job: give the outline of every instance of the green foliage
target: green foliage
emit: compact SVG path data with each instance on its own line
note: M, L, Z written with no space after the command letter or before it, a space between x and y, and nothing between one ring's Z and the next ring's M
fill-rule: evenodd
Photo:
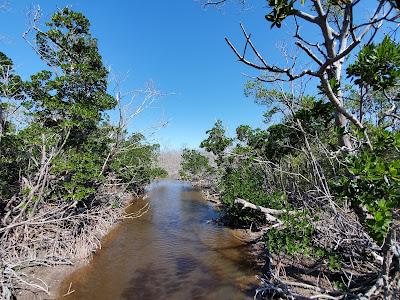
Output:
M186 180L197 180L205 176L213 171L212 167L210 166L208 158L200 153L199 151L184 148L182 152L181 159L182 157L179 174L181 179Z
M221 158L223 153L226 149L228 147L232 144L232 139L225 136L225 130L222 125L222 121L218 120L215 124L213 128L210 130L206 131L206 134L208 134L208 138L205 140L201 142L200 147L205 149L207 151L212 153L217 156L217 163L221 163Z
M335 280L334 279L333 284L334 289L339 290L344 292L348 290L347 286L342 282L344 281Z
M307 134L314 135L318 133L322 138L328 133L334 118L333 115L333 106L329 103L325 103L320 100L308 99L309 101L303 105L304 108L300 109L294 114L293 118L282 122L282 123L269 126L266 130L257 129L253 129L248 126L242 125L238 127L236 131L238 140L250 147L258 155L264 158L278 163L284 156L295 153L297 148L304 143L304 138L298 131L294 130L292 124L294 120L299 120L303 128Z
M346 157L346 172L338 181L333 184L338 196L350 202L355 206L360 205L367 209L370 216L367 216L364 222L371 234L378 242L382 242L387 233L393 217L393 210L400 208L400 155L399 151L400 145L400 133L386 131L378 128L374 133L372 141L374 150L367 148L363 149L359 155L354 155Z
M63 152L53 158L50 171L52 176L59 179L59 184L54 185L49 193L52 198L79 201L93 198L98 185L104 180L102 166L109 151L111 128L98 126L105 110L112 109L116 104L115 100L107 92L107 79L108 73L102 62L97 46L97 42L91 35L89 29L90 23L83 15L66 8L55 13L52 17L51 21L46 23L47 30L36 32L36 45L41 58L52 67L51 71L45 70L31 76L31 81L24 83L24 90L27 95L26 105L32 123L20 133L26 144L32 145L32 157L39 156L38 152L44 141L46 149L58 148L63 143Z
M318 133L321 139L328 139L334 119L334 108L332 104L312 96L304 95L297 97L289 93L268 88L259 80L254 81L247 81L245 89L245 95L254 97L257 104L264 105L268 108L264 115L265 119L265 123L269 123L274 115L281 114L287 109L287 103L291 102L294 104L291 111L287 112L290 116L279 117L280 122L269 126L266 130L257 129L253 130L245 127L239 127L237 132L239 141L246 141L249 145L257 150L257 154L262 155L263 157L276 162L286 155L294 153L294 149L304 143L304 136L297 130L293 130L293 126L298 127L297 122L300 122L306 134L315 135Z
M20 100L24 99L23 88L23 82L20 76L15 73L12 60L8 57L2 52L0 50L0 98L11 98L15 99ZM0 106L5 104L0 102ZM2 108L5 109L5 107Z
M19 191L19 177L21 173L24 174L28 167L28 158L25 151L26 150L24 141L15 131L8 127L4 135L1 139L0 150L0 198L7 199L11 198L15 194Z
M315 230L310 221L310 217L308 211L299 211L294 215L284 215L279 218L283 221L283 228L273 228L268 231L264 237L270 251L274 253L280 253L282 252L290 255L301 254L308 256L313 254L312 236Z
M42 71L31 77L31 81L26 84L26 91L34 107L33 116L47 127L70 128L71 133L68 144L78 145L95 130L98 122L102 120L103 111L114 108L116 104L115 99L107 93L107 80L108 72L103 63L97 47L97 41L91 35L89 29L91 23L80 13L74 12L66 7L53 15L51 21L46 23L47 31L39 31L36 35L36 45L42 59L52 66L55 72L47 71Z
M268 6L273 10L264 16L266 20L272 23L271 28L275 26L279 28L281 27L283 21L288 17L295 14L298 11L294 7L295 3L299 1L301 5L305 5L305 0L299 0L301 1L293 0L268 0ZM328 0L321 3L325 6L330 6L337 7L341 8L343 6L343 2L347 2L347 0ZM395 0L390 2L394 4ZM332 7L329 9L332 10Z
M279 215L284 225L269 229L264 237L270 252L311 256L323 261L332 272L340 271L343 261L354 251L359 255L363 250L359 240L350 238L348 243L334 246L325 240L317 241L320 233L316 231L314 215L326 218L329 213L327 197L331 195L335 205L348 209L348 202L360 218L361 222L376 241L382 243L389 229L400 208L400 135L398 131L398 90L400 54L398 43L386 36L380 44L369 44L361 49L357 58L347 69L348 80L342 79L340 64L348 60L350 53L346 54L338 64L332 64L324 54L320 75L327 79L337 101L327 102L333 98L321 85L316 87L321 92L313 96L296 95L292 92L299 87L291 84L287 89L278 83L280 90L273 89L266 82L290 81L297 77L291 74L282 77L278 66L268 64L258 80L246 82L245 95L254 97L256 102L266 106L264 117L268 127L264 130L244 125L237 127L237 144L228 153L220 135L213 133L220 138L209 139L206 150L213 150L218 157L219 189L227 216L230 224L235 226L264 225L266 220L261 214L234 205L234 200L238 198L269 208L285 208L295 213ZM351 1L328 0L320 2L324 17L315 3L309 1L310 6L300 18L308 22L315 23L324 30L325 25L345 28ZM286 18L300 13L296 7L307 4L305 0L270 0L266 3L271 9L265 17L272 27L280 27ZM341 35L331 38L332 48L327 43L322 51L329 53L337 51L335 41L340 41ZM336 232L335 224L330 223L323 229L332 230L333 237L343 233L342 228ZM389 3L397 9L399 1L386 1L385 7L389 9ZM338 148L344 145L351 151L339 155ZM308 90L313 87L300 85L300 91ZM361 145L370 137L371 145ZM349 79L355 82L357 90L349 83ZM298 70L303 76L310 70ZM327 245L327 249L321 248L320 245ZM326 186L327 181L331 183L330 187ZM337 288L345 289L341 284ZM317 226L324 226L322 221ZM331 194L333 186L335 194Z
M293 6L296 1L297 0L269 0L268 5L272 8L272 12L271 12L265 16L266 20L272 23L271 28L275 26L279 28L281 27L282 23L288 16L293 15L296 11L293 7Z
M386 35L382 42L378 44L370 44L365 46L359 53L356 61L348 67L347 71L348 77L352 78L357 85L367 85L371 87L375 90L383 90L396 85L400 74L400 45L393 41Z
M222 201L225 206L226 218L231 226L248 226L252 224L261 225L265 222L265 216L261 213L256 212L253 210L243 210L233 202L238 198L244 199L254 204L264 206L276 208L282 208L286 206L287 202L286 196L280 192L269 194L265 191L264 178L264 172L257 166L252 164L250 160L235 162L229 162L227 167L225 169L219 184L222 196Z
M336 162L323 159L315 149L324 149L335 151L337 147L336 134L343 135L345 130L361 142L365 137L365 131L357 131L353 126L340 128L334 126L335 107L326 100L308 96L295 97L291 94L267 88L261 81L251 81L246 84L245 95L255 97L256 102L267 107L265 117L268 124L277 113L283 115L265 130L255 129L245 125L239 126L236 131L238 143L231 150L232 155L225 154L219 165L221 175L219 187L229 223L235 226L261 225L266 222L261 214L234 205L234 200L240 198L261 206L278 209L287 209L296 213L282 215L278 218L284 222L282 226L268 230L264 237L270 252L294 255L300 254L322 259L331 271L335 272L341 269L343 258L341 253L319 247L316 239L316 231L313 225L314 220L311 214L318 214L318 203L307 203L311 211L303 210L301 201L295 199L296 195L301 199L307 198L310 189L315 189L299 177L310 178L310 161L307 157L307 152L312 151L318 167L334 188L336 195L335 202L339 205L350 202L355 212L359 213L359 205L366 211L362 223L376 241L382 243L393 220L394 212L400 208L400 134L395 126L383 127L375 127L363 120L370 136L372 148L365 146L359 152L345 155ZM349 67L348 73L358 85L372 87L374 94L364 101L360 109L360 102L351 108L363 110L362 114L372 118L380 117L375 111L383 112L389 108L387 97L380 96L377 91L396 88L398 79L399 46L386 37L381 44L364 47L355 63ZM260 168L260 161L267 161L282 168L282 173L269 175L267 170ZM339 90L341 84L334 79L330 79L330 84L334 92ZM270 22L279 22L285 18L278 18L276 10L274 17L270 17ZM288 9L294 4L282 0L279 5L289 5L284 9ZM299 174L298 178L282 175L285 172ZM290 15L293 11L283 11L281 16ZM290 194L290 206L286 196ZM309 144L305 144L305 134ZM329 5L338 5L332 1Z
M146 144L145 141L144 136L140 134L132 134L127 140L123 142L122 149L123 149L113 160L111 164L111 171L115 173L123 182L128 183L128 189L137 192L146 184L156 178L162 178L168 175L166 171L156 166L155 163L156 159L159 154L159 145L155 144Z
M295 3L299 1L301 5L305 5L306 0L299 0L301 1L293 0L268 0L268 6L273 10L264 16L266 20L272 23L271 28L275 26L279 28L281 27L283 21L288 17L295 14L297 11L294 7ZM325 0L327 1L322 1L322 5L326 7L328 11L334 11L337 15L342 14L343 4L349 2L348 0ZM397 0L388 0L395 8L399 9L399 4Z
M109 150L109 145L111 141L105 133L111 128L99 127L93 134L87 137L86 141L77 148L73 147L67 148L63 155L55 158L51 171L57 178L63 178L62 182L54 188L53 198L59 199L60 198L73 201L90 200L94 195L99 185L105 178L101 171Z
M330 125L332 125L334 118L334 110L333 105L329 102L324 102L321 100L309 99L308 104L303 104L303 108L299 109L294 115L293 119L298 119L301 123L303 128L307 134L315 135L316 133L321 134L321 131L328 129Z
M253 80L246 82L244 93L246 97L253 97L257 104L263 105L268 108L267 114L270 115L269 111L272 111L276 113L280 111L281 105L291 99L293 99L293 95L285 92L279 91L275 89L266 88L264 83L260 80Z
M278 254L283 253L293 256L299 254L325 260L330 271L334 272L340 270L342 266L342 259L339 253L329 251L320 247L316 247L313 240L316 232L312 224L313 220L317 219L317 217L312 217L309 211L304 210L302 211L297 211L293 214L287 214L280 216L280 220L283 221L282 228L270 228L264 236L265 243L266 243L270 252Z
M43 30L38 30L35 37L37 51L50 68L32 75L29 82L22 82L21 78L14 73L12 61L0 51L0 97L23 101L27 122L26 126L18 130L10 123L4 124L2 112L7 108L4 102L0 104L0 215L4 207L3 203L12 197L25 198L31 190L22 187L21 181L37 182L39 169L45 163L49 173L40 196L45 201L59 200L80 202L80 206L89 207L100 187L109 176L127 185L130 190L137 192L152 179L167 176L166 171L156 166L155 162L159 152L159 146L148 144L142 135L134 134L127 138L115 132L121 130L106 123L106 111L115 107L116 103L115 99L107 93L108 72L102 61L97 45L97 40L90 34L90 22L80 13L65 8L56 12ZM39 198L34 194L34 201Z
M285 124L277 124L271 126L267 129L268 137L264 146L264 150L263 157L264 157L273 161L278 161L284 156L289 154L293 152L292 146L298 144L299 138L297 132L293 130Z
M268 132L260 129L259 128L253 129L250 126L246 125L240 125L236 130L237 139L245 145L249 147L254 150L261 152L264 150L266 141L268 137Z
M340 255L333 253L335 254L329 254L328 257L328 267L330 271L340 271L342 267L342 263Z

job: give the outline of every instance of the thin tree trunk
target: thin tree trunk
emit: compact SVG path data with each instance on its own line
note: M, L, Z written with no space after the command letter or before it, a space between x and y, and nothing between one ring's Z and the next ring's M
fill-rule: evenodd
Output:
M352 149L352 144L349 135L345 132L347 132L346 128L348 121L345 115L344 115L339 111L335 109L335 125L338 130L337 138L339 147L345 147L348 149ZM342 62L338 61L333 67L332 71L327 74L330 80L332 79L336 81L337 85L335 92L337 98L342 106L344 106L343 92L340 85L342 76Z
M4 113L3 110L2 103L0 103L0 146L1 144L2 137L3 135L5 130L4 126L5 127Z
M349 149L353 148L352 147L352 146L349 135L346 133L346 129L347 119L344 115L339 112L335 111L335 124L339 131L337 135L338 142L339 146L343 147L344 146Z

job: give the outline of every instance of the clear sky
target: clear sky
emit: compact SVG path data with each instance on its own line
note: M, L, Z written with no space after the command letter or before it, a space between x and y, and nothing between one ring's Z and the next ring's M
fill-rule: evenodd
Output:
M239 24L241 21L258 34L260 46L268 45L274 50L274 35L280 31L271 31L264 19L265 9L249 9L241 10L234 6L230 6L219 11L214 9L203 9L199 3L193 0L99 1L80 0L55 1L9 0L9 10L0 13L0 49L13 59L18 73L26 78L45 67L21 36L27 27L28 21L27 12L32 8L32 4L39 4L43 13L42 21L48 20L54 11L67 5L87 15L92 25L92 33L99 41L99 47L105 63L120 77L127 77L122 84L122 90L127 91L143 88L148 80L154 81L159 90L168 94L154 104L131 124L130 130L152 132L152 128L161 121L169 121L167 127L159 130L153 135L164 147L179 148L183 146L197 147L199 143L205 136L205 131L210 128L217 119L221 119L231 133L240 124L262 126L262 108L243 95L243 86L247 79L242 73L250 71L238 62L224 40L225 34L240 43L242 42Z
M167 127L159 130L152 136L163 146L169 148L179 148L183 146L196 147L205 136L205 131L211 128L217 119L221 119L231 134L239 124L248 124L254 126L263 126L262 121L263 108L255 104L252 99L246 98L243 93L244 84L248 79L243 73L250 74L250 70L237 61L233 53L225 43L224 37L229 36L240 48L244 45L239 23L243 22L261 50L269 51L262 54L276 63L281 57L276 45L278 41L285 41L289 36L284 34L291 28L272 29L263 17L269 9L264 6L240 9L232 4L220 10L211 8L203 9L198 1L190 0L121 0L117 1L61 0L9 0L9 9L5 12L0 12L0 49L13 59L18 73L26 78L45 67L21 36L27 27L28 21L27 12L36 4L41 7L43 14L42 21L48 20L54 11L67 5L88 17L92 25L92 32L99 42L99 48L105 63L120 77L127 77L122 84L122 91L128 91L143 88L149 80L153 80L160 91L167 94L134 120L130 127L130 131L154 132L152 128L162 121L168 121ZM264 1L253 1L261 5Z

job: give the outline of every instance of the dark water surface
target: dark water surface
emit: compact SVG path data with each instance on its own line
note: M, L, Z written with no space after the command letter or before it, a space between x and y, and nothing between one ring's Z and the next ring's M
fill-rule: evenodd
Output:
M124 221L118 226L104 239L102 249L97 252L89 265L78 270L65 280L60 293L64 294L70 285L75 292L68 296L59 299L202 299L253 299L256 268L247 246L233 236L231 231L212 222L219 214L202 198L200 193L192 189L190 185L175 181L159 181L150 186L149 199L136 200L129 210L133 212L141 208L149 201L150 210L140 218Z

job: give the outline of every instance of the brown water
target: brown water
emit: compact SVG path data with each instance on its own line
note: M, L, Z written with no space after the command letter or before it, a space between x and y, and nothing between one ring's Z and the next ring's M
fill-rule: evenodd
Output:
M140 218L123 222L104 239L102 249L98 251L89 265L77 271L64 281L61 294L65 294L71 282L73 294L59 299L181 299L253 299L256 268L247 246L237 239L231 231L212 222L219 214L201 196L199 192L193 190L190 185L175 181L160 181L150 185L149 200L138 200L130 207L130 211L136 211L150 201L150 210Z

